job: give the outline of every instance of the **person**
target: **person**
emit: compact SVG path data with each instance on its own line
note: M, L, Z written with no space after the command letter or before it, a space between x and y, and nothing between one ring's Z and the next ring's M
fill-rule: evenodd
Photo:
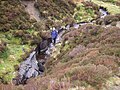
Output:
M56 40L58 35L58 32L57 31L54 27L51 33L51 36L53 44L55 45L56 44Z

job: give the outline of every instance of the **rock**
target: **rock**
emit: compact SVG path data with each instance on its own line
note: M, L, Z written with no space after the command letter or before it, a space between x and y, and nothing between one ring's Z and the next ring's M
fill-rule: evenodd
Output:
M36 59L36 54L35 53L37 52L33 51L26 60L21 63L19 69L18 74L19 75L15 78L14 82L15 81L18 85L19 83L23 84L26 83L26 80L32 77L35 77L43 73L45 69L42 62L38 62ZM15 80L19 81L17 83ZM16 68L16 70L17 69L19 68ZM14 66L16 67L18 66Z

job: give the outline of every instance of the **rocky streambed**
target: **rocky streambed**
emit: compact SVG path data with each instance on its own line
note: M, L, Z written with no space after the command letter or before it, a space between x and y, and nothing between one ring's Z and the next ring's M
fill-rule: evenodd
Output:
M36 55L36 51L34 50L29 56L26 60L21 63L19 68L18 75L17 77L13 79L13 83L14 81L16 85L23 84L25 84L28 79L34 77L39 76L37 75L42 75L45 69L44 64L47 60L48 58L58 56L56 55L60 53L54 53L56 50L56 52L60 52L60 50L56 47L58 46L54 46L51 42L50 44L47 51L46 50L46 55L43 54L43 57L45 58L39 58L39 60L35 57L37 57ZM93 24L97 22L94 20L93 20L89 22L83 22L75 23L71 25L69 24L65 26L63 27L65 28L60 28L58 29L59 35L58 33L57 41L56 45L60 45L58 44L62 43L62 37L64 33L69 32L70 28L72 27L77 29L78 28L83 25L88 24ZM38 22L40 19L38 13L39 12L35 10L34 7L34 1L22 1L22 4L27 5L26 7L26 11L30 14L31 18L34 17ZM103 7L101 7L100 6L99 11L101 14L100 18L103 18L108 15L108 11Z

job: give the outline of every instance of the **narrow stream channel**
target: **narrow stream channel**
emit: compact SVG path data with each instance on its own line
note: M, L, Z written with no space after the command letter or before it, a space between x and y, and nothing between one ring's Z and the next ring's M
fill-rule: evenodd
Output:
M25 84L26 80L32 77L35 77L39 75L43 75L42 74L44 70L44 64L42 63L38 63L38 60L36 58L36 51L33 51L26 60L21 63L19 69L19 77L18 79L14 79L17 85L21 84ZM62 39L62 36L67 29L68 31L70 27L78 28L82 25L89 24L85 22L78 22L80 23L75 23L71 26L72 25L66 25L65 28L60 29L57 39L57 43L56 44L60 43ZM48 49L46 52L47 55L46 55L44 59L45 59L52 54L52 50L56 48L55 47L51 42ZM102 7L100 7L99 12L101 13L101 17L99 18L102 18L106 16L107 14L108 16L108 13L106 9ZM38 12L37 12L32 8L32 10L30 14L29 12L30 16L32 12L33 15L34 17L38 22L40 19L38 16ZM33 7L34 7L33 3L30 1L31 2L27 1L23 2L25 1L21 2L25 4L27 3L28 7L27 5L26 10L29 10L27 9ZM90 21L89 23L91 23ZM32 6L29 6L30 5ZM39 64L41 65L38 65Z

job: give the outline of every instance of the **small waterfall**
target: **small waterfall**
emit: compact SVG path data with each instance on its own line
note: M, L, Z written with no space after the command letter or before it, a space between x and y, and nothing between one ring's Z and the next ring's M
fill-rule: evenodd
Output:
M77 29L79 28L79 24L75 23L74 25L73 23L73 27Z
M103 18L108 15L108 13L106 9L107 8L101 7L100 6L99 12L101 13L101 17L99 18Z

